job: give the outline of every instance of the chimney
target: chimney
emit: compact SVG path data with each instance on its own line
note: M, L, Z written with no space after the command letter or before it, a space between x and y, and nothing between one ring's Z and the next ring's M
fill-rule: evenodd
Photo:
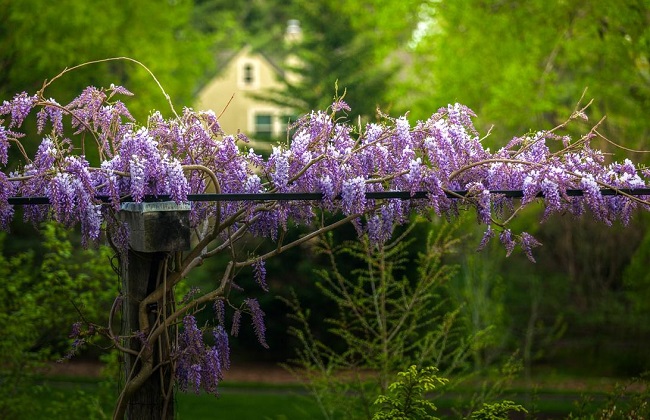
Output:
M300 26L300 20L292 19L288 21L286 30L285 35L285 41L287 45L292 45L300 42L302 38L302 30Z

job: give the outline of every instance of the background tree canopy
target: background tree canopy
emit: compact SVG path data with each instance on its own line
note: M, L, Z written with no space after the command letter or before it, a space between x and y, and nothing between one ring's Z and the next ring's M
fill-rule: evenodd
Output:
M213 66L212 49L217 36L204 31L191 0L166 1L146 0L134 2L108 1L97 4L76 0L64 0L57 2L42 0L28 0L21 2L2 0L0 6L0 97L6 98L22 91L33 92L42 86L44 80L52 78L64 69L89 61L121 56L133 58L145 64L158 78L177 106L189 106L202 77ZM162 94L145 70L133 64L124 62L111 62L104 65L85 68L63 78L49 89L52 96L72 99L87 85L120 84L138 93L130 105L137 117L144 117L153 108L168 113L169 108Z
M499 141L534 127L551 128L565 119L574 108L584 89L588 88L586 98L595 98L589 113L593 121L607 115L602 131L610 138L632 148L643 146L650 132L647 117L650 101L650 16L648 0L560 1L507 1L462 0L456 1L423 2L422 17L428 28L415 43L411 77L394 95L401 109L409 109L413 118L424 118L431 109L449 102L462 102L481 115L479 125L485 129L495 125L494 138Z

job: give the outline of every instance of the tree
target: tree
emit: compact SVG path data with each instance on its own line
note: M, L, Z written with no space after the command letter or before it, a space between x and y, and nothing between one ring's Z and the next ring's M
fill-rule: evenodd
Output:
M68 350L71 325L80 325L80 314L88 321L96 322L104 318L117 292L116 276L108 262L113 251L104 246L97 249L74 250L71 232L54 223L48 223L39 227L43 242L40 250L31 250L6 257L0 252L0 272L4 283L0 291L0 326L5 334L0 346L3 362L0 368L0 391L3 397L0 403L0 415L4 418L36 418L38 414L31 412L35 407L29 403L28 397L43 391L32 383L33 376L43 369L44 360L63 360ZM4 231L0 235L0 251L4 251L8 235ZM83 336L76 340L86 340Z
M79 225L86 244L97 242L104 231L122 262L130 256L128 232L120 217L122 201L171 200L181 205L210 189L220 194L215 202L195 201L188 218L197 238L188 252L169 252L156 255L153 287L135 304L128 293L116 299L137 311L138 326L117 334L110 324L101 328L91 323L82 324L78 334L104 334L120 351L136 360L123 385L114 416L121 419L132 396L153 376L165 370L182 389L217 391L223 372L230 364L227 329L236 336L243 316L248 314L261 346L266 346L264 314L257 300L248 297L236 278L242 268L253 268L253 281L266 290L265 260L350 222L377 247L390 238L395 225L408 222L410 212L432 212L452 219L462 210L476 209L478 222L486 227L481 247L497 235L509 255L518 246L533 261L532 249L539 244L529 233L510 230L510 221L543 193L547 214L569 212L580 216L589 208L597 219L607 224L630 218L632 210L650 204L635 195L636 189L646 187L647 171L638 170L631 161L607 163L601 153L590 146L594 130L575 140L560 133L565 124L556 129L518 137L494 153L484 147L472 121L473 112L461 104L450 105L412 126L405 117L384 119L361 127L338 117L351 109L345 102L337 99L327 111L313 111L298 121L291 143L275 147L268 159L236 147L243 138L223 133L213 113L185 109L178 114L171 103L169 119L154 111L145 121L134 120L121 98L132 94L122 86L112 85L108 88L89 87L69 103L50 100L49 87L68 72L62 73L34 94L20 93L0 105L0 164L8 166L8 147L17 148L26 164L14 171L0 172L0 226L6 229L13 216L13 203L24 203L26 219L35 222L53 219L68 227ZM229 263L213 289L178 298L173 293L191 271L216 254L229 256ZM36 126L46 134L33 157L23 150L19 130L30 113L36 113ZM276 247L267 253L242 252L237 246L250 234L276 241ZM217 317L214 326L199 326L192 314L205 304L214 306ZM290 242L284 242L289 223L311 226L311 232ZM81 153L89 147L97 147L101 164L92 166ZM586 108L576 108L568 121L586 117ZM210 345L203 342L202 327L213 330ZM518 203L502 190L518 190L523 196ZM34 205L33 196L43 196L45 205ZM336 221L325 217L326 213L342 214ZM289 193L311 194L287 200ZM549 145L562 145L558 152L551 152ZM164 389L168 399L174 394ZM231 194L245 194L234 199Z
M498 148L500 140L530 130L557 125L587 88L584 98L593 98L590 116L596 120L606 117L597 130L609 140L630 149L646 150L650 131L645 113L648 108L650 81L648 70L648 1L552 2L478 1L464 1L430 2L422 10L428 29L415 39L410 80L394 94L402 110L409 110L412 119L424 118L428 110L443 102L458 101L469 106L480 116L475 122L482 132L494 128L483 144ZM634 220L631 227L617 226L605 231L590 216L577 221L571 218L551 217L542 225L537 224L540 212L529 211L516 222L520 229L533 233L545 246L536 253L544 285L537 308L539 320L551 326L560 315L567 324L571 345L566 364L606 373L641 372L648 362L639 349L624 355L618 349L645 346L646 335L635 327L635 315L629 314L634 292L633 282L623 282L620 273L635 253L644 254L640 233L647 227L641 218ZM497 266L506 286L507 310L513 320L526 319L533 313L533 298L521 294L537 281L532 274L521 276L523 263L510 259ZM601 148L620 157L627 156L647 164L646 157L603 142ZM525 324L516 329L526 330Z
M456 101L466 104L481 116L480 126L486 128L495 125L495 138L508 137L535 127L558 125L587 87L589 96L594 98L592 114L595 119L607 116L599 130L610 139L631 148L642 147L650 132L645 112L650 100L650 76L648 64L650 47L650 18L648 1L637 0L589 2L541 1L498 1L464 0L451 2L431 2L423 11L428 28L417 41L413 53L417 58L412 69L412 79L398 95L402 108L408 108L415 118L424 118L428 109L437 104Z
M339 95L345 93L345 100L352 107L348 118L355 120L357 116L373 119L376 115L378 107L383 107L388 103L387 96L392 81L402 64L396 57L416 24L416 1L392 2L380 2L372 0L339 2L294 0L289 9L289 16L300 21L302 36L299 42L292 43L284 53L293 56L295 64L286 69L297 77L285 77L283 90L270 93L264 97L296 110L323 109L330 105L337 86ZM275 38L275 45L281 45L281 39ZM401 19L392 19L397 13Z
M159 2L154 0L132 2L106 1L99 5L77 0L53 2L42 0L29 0L21 2L2 0L0 4L0 97L6 98L22 90L33 91L41 87L43 81L71 64L112 57L127 56L145 63L156 74L175 103L190 106L200 78L213 66L212 44L219 37L195 29L193 1L187 0ZM79 70L71 77L64 78L51 87L49 94L63 101L70 101L75 93L87 86L110 80L127 87L138 86L138 95L131 107L131 112L139 118L145 118L150 109L160 109L166 112L165 99L144 69L127 61L113 61L104 65Z

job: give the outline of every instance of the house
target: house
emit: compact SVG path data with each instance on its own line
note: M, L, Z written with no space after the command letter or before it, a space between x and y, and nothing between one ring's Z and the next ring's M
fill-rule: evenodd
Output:
M216 76L205 85L198 93L196 108L204 110L210 109L214 111L224 132L228 134L244 133L254 141L256 148L263 145L263 140L285 140L288 122L293 119L293 111L273 103L262 100L256 97L272 89L282 89L282 78L289 77L282 68L262 52L256 51L248 45L223 61ZM286 39L291 43L300 37L300 28L298 22L291 20L287 28Z

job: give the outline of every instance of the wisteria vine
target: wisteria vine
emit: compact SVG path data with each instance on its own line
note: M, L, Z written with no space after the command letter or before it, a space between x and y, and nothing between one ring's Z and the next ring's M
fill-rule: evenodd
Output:
M472 207L485 230L479 249L495 238L502 243L508 255L518 246L534 262L532 249L540 243L528 233L511 231L508 224L518 212L535 201L544 200L544 219L554 212L581 215L587 209L607 226L617 220L627 224L635 207L649 208L647 198L624 192L647 187L648 170L638 168L630 161L607 163L604 154L590 145L598 133L595 127L577 140L560 133L562 126L516 137L494 153L485 147L472 121L475 116L468 107L456 103L440 109L424 121L410 122L407 116L395 118L382 115L380 121L356 127L344 118L349 106L339 97L328 110L312 111L295 122L292 137L284 144L277 144L266 159L249 146L245 135L224 133L214 112L187 108L169 118L155 111L143 122L136 121L120 98L132 95L126 88L112 85L107 88L89 87L65 106L45 95L46 86L35 94L20 93L0 105L0 183L0 228L7 230L15 213L10 198L44 196L49 205L25 205L24 220L35 223L53 219L69 227L80 225L85 245L98 242L103 232L120 253L128 247L128 231L116 216L124 199L140 202L148 197L169 197L177 203L188 201L188 195L209 192L228 194L322 193L321 201L264 201L192 202L190 218L198 245L176 259L164 282L140 304L142 313L149 304L158 303L206 258L228 252L232 258L218 287L183 302L163 320L153 325L142 315L138 335L149 348L171 325L180 325L182 333L169 352L180 388L215 392L223 370L230 365L224 311L233 308L232 332L236 334L242 314L250 312L259 341L265 346L263 312L255 299L245 299L241 307L232 307L228 299L236 269L252 266L256 283L266 291L264 260L349 221L378 247L390 238L395 226L407 222L412 211L451 218ZM206 346L191 311L212 301L220 323L213 331L215 346ZM237 255L234 245L250 234L277 241L276 249L261 255ZM24 134L19 131L31 113L36 113L36 126L42 138L33 156L27 153ZM366 193L387 191L426 192L425 199L368 199ZM290 243L283 243L288 222L312 226L312 232ZM156 369L152 365L127 382L116 417L123 413L123 403L143 379ZM492 192L506 190L523 191L520 201ZM342 214L340 219L327 225L320 215L325 212ZM577 108L569 120L586 119L585 108ZM622 192L603 197L603 188ZM581 196L569 196L567 190L583 190ZM16 159L9 160L10 149L16 150ZM110 327L107 334L120 346ZM96 151L92 160L86 152L92 148Z

